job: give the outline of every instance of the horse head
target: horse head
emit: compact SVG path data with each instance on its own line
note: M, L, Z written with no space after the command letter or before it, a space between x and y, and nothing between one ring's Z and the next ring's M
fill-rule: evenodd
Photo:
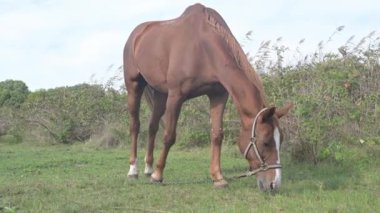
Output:
M253 121L250 140L246 143L242 142L245 157L248 161L250 166L250 175L256 175L258 187L262 191L278 191L281 185L281 170L282 168L280 160L280 149L283 139L279 123L280 118L287 114L292 105L290 104L282 108L278 109L274 107L262 109L256 116Z

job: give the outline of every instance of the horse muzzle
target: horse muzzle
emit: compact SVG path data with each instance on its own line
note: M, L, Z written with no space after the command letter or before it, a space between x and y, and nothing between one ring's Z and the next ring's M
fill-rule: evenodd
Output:
M274 169L275 174L274 179L272 175L260 174L259 172L257 175L257 184L259 189L263 192L278 192L281 186L281 169L277 168L279 169ZM261 172L264 173L266 172Z

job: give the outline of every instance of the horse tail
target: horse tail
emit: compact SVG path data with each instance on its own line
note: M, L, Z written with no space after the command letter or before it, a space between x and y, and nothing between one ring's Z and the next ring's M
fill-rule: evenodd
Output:
M145 88L143 93L144 95L145 100L146 100L149 107L152 112L153 108L153 104L154 90L151 86L147 85Z
M147 85L144 90L143 94L146 101L148 105L150 110L152 111L154 106L153 105L153 99L155 94L155 90L151 86ZM163 129L165 127L164 123L161 117L160 121L160 125Z

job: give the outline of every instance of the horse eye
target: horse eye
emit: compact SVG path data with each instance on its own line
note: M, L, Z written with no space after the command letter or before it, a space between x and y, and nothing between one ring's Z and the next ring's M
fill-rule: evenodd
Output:
M270 140L266 141L264 143L265 148L266 147L270 147L271 143L270 144Z

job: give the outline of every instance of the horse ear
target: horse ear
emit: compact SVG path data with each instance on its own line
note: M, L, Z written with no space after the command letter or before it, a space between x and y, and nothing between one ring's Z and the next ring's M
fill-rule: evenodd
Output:
M273 116L275 113L276 109L275 107L271 107L269 108L263 112L262 113L260 117L259 118L261 123L263 123Z
M288 103L287 105L275 111L275 115L276 114L278 118L280 118L287 114L292 107L293 107L293 103Z

